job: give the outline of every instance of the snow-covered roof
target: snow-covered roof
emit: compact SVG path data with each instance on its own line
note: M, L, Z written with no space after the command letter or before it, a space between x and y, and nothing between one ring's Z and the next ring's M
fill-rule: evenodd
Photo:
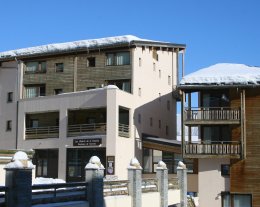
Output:
M208 85L215 86L247 86L254 85L252 86L260 85L260 67L248 66L249 65L239 64L223 63L219 63L206 68L201 69L195 72L183 77L180 83L180 88L183 88L193 86L210 86Z
M0 52L0 60L12 59L16 57L24 57L42 55L65 53L76 51L86 51L94 49L99 49L117 46L121 46L130 45L138 43L145 43L153 45L164 45L170 47L180 47L184 48L185 45L169 43L167 42L162 42L144 39L142 39L132 35L126 35L124 36L119 36L103 38L96 39L92 39L76 41L63 43L58 43L39 46L20 49L3 52Z

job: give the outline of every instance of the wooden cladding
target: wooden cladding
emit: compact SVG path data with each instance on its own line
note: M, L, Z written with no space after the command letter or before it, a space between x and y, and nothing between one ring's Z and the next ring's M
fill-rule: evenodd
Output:
M131 80L132 76L132 65L124 65L106 66L106 53L92 53L83 55L83 54L76 56L69 55L57 57L50 58L46 58L46 69L45 73L25 73L23 77L23 85L42 84L46 84L46 96L54 95L53 92L56 89L63 89L63 93L86 90L89 88L99 88L103 86L108 84L108 81L113 80ZM62 73L59 67L58 73L57 71L57 63L60 68L62 64ZM130 61L131 59L131 52L130 55Z
M186 108L184 111L184 123L187 124L239 124L240 122L240 110L239 108L219 107L203 107L199 108Z

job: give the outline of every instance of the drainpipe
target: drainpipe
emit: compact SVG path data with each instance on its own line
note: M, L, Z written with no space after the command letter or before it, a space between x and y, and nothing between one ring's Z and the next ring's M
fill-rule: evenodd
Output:
M18 120L19 104L19 96L18 96L20 88L19 87L19 66L20 62L15 56L15 60L17 63L17 69L16 84L17 84L16 89L17 89L16 96L17 97L16 104L16 136L15 145L15 149L18 149Z

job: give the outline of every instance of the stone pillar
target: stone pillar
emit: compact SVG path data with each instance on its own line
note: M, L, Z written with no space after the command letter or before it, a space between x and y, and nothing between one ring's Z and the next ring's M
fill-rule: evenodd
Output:
M128 171L129 189L129 194L131 197L131 207L141 207L142 205L142 168L140 165L139 161L135 158L133 158L130 163L129 168L128 166Z
M177 175L179 183L180 193L180 205L181 203L180 207L187 207L187 170L186 166L183 162L179 161L177 169Z
M168 170L165 163L163 161L159 161L156 170L156 176L158 180L158 188L160 195L160 207L168 207Z
M29 207L31 206L32 194L32 170L34 167L31 162L32 161L28 161L28 157L26 153L22 152L16 152L12 160L12 162L8 163L5 168L6 172L5 182L7 188L8 186L8 190L6 194L6 206L9 207Z
M105 169L101 163L99 158L97 156L93 156L92 158L91 156L89 163L86 165L85 170L85 179L88 184L87 195L87 199L89 203L89 206L94 207L104 207L103 189L103 185L104 169Z

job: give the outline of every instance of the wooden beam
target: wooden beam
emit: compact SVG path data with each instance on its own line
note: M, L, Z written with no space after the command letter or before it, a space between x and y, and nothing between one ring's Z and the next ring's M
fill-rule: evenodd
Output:
M181 113L182 129L182 136L181 134L182 140L182 157L186 156L185 155L185 128L184 121L184 117L185 113L184 115L185 109L185 100L186 102L185 97L186 96L184 91L182 91L182 96L181 107L182 113Z

